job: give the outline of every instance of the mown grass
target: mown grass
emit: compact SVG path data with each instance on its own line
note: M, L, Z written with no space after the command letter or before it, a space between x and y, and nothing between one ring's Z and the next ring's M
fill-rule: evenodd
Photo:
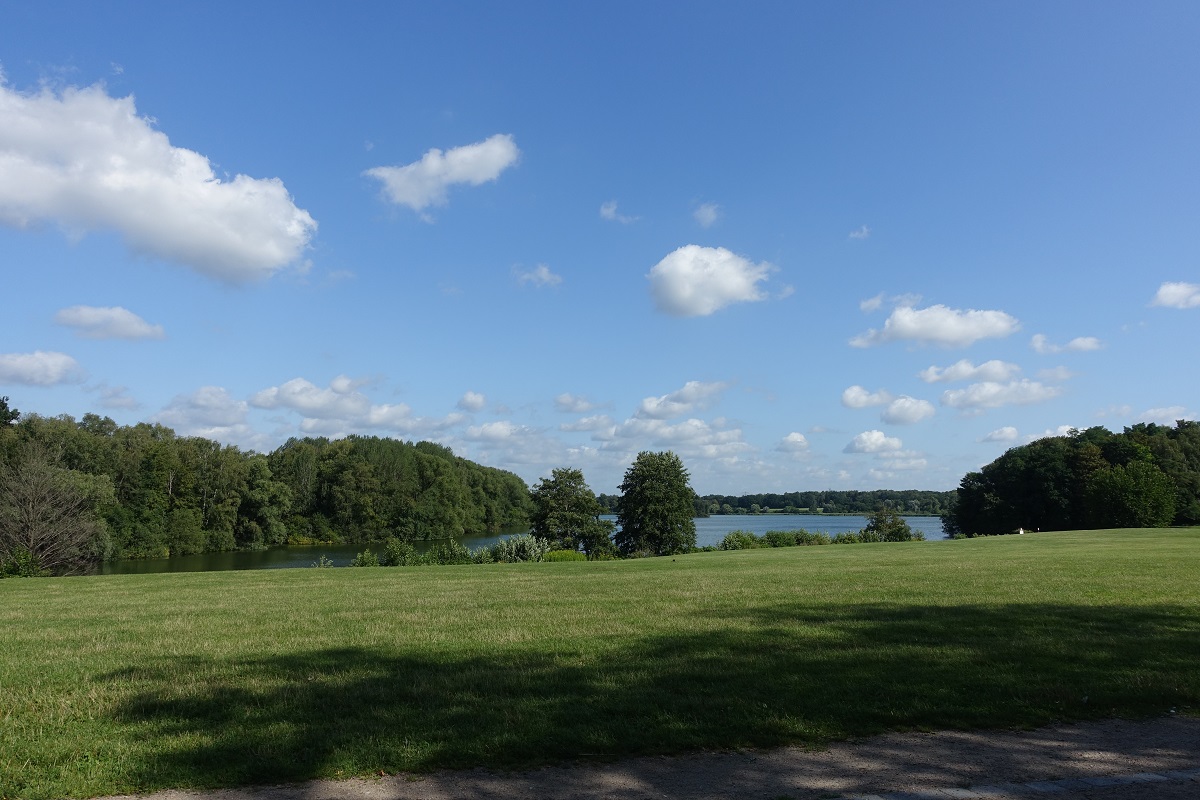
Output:
M1055 721L1200 709L1200 529L1042 534L950 542L752 550L634 561L375 569L293 570L0 581L0 798L80 797L172 787L207 787L449 767L515 767L570 759L819 742L889 730L1043 725Z

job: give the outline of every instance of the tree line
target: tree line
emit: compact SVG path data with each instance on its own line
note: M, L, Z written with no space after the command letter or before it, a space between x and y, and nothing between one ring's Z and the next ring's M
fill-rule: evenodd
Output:
M1014 447L977 472L969 472L961 481L955 502L941 518L946 534L968 536L1013 533L1022 530L1065 530L1200 524L1200 422L1181 420L1173 427L1149 423L1136 424L1117 434L1099 426Z
M824 490L753 494L734 496L712 494L694 497L694 516L701 517L713 515L738 515L770 513L870 514L880 510L889 510L905 515L923 515L940 516L952 505L956 493L952 491L902 490ZM601 494L598 499L610 513L615 513L620 496Z
M102 559L155 557L317 542L362 542L387 539L439 539L525 526L532 508L527 484L514 473L478 465L437 444L355 436L335 441L322 438L292 439L267 455L201 438L180 436L161 424L118 425L110 418L87 413L78 421L69 416L20 415L3 397L0 401L0 563L18 553L45 553L52 529L58 531L51 571L73 572Z

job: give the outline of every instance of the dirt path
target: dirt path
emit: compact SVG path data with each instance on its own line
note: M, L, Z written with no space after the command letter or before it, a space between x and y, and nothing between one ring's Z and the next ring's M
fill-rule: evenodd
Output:
M1086 800L1195 800L1200 797L1200 718L1166 717L1143 722L1108 721L1019 732L960 732L892 734L858 741L839 743L817 753L791 747L765 752L711 753L669 758L642 758L614 763L555 767L509 774L479 770L344 781L316 781L303 784L206 792L169 791L140 797L144 800L569 800L648 800L652 798L679 798L683 800L769 800L861 797L893 800L988 797Z

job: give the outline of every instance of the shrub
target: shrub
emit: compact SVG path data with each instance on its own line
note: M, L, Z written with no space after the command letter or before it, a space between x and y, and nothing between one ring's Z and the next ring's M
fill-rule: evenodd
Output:
M437 565L456 565L469 564L473 562L472 555L468 548L455 539L448 539L440 542L427 553L426 558L427 563Z
M859 533L847 532L843 532L837 534L831 538L830 543L833 544L850 544L861 543L864 541Z
M366 550L356 555L354 560L350 562L349 566L354 567L377 567L381 565L379 559L372 551Z
M794 531L797 545L808 546L812 546L827 545L833 543L830 537L827 533L821 532L811 532L804 530Z
M495 563L495 559L493 555L492 548L488 547L481 547L471 552L472 563L477 564L488 564Z
M395 537L389 537L385 543L383 553L379 560L381 566L413 566L422 563L421 557L410 543Z
M492 547L492 554L495 561L508 563L541 561L550 548L546 540L527 534L519 534L506 539L502 539Z
M726 534L719 545L719 549L724 550L733 550L752 549L760 547L761 543L758 537L751 532L740 530L735 530Z
M543 556L542 561L549 562L587 561L587 555L576 550L569 550L561 549L559 550L550 550Z
M331 568L334 566L334 562L325 555L323 553L317 561L313 562L311 566L314 568Z
M903 518L894 510L885 509L874 512L869 516L867 525L861 533L863 541L878 542L890 542L919 541L924 539L924 535L919 532L914 532Z
M797 535L801 531L769 531L762 535L762 542L765 546L774 547L788 547L797 545Z
M8 577L43 577L52 574L47 570L43 570L36 556L28 549L19 546L6 559L0 560L0 579Z

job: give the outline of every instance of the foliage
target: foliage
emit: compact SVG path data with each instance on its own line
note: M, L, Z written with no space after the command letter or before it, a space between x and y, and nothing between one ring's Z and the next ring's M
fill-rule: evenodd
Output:
M0 562L9 565L6 569L21 569L23 573L77 574L83 572L103 556L107 539L106 529L95 511L98 505L111 500L112 488L110 482L73 473L60 467L57 458L38 442L26 442L18 451L14 464L0 465ZM37 568L27 567L30 558Z
M519 534L499 541L490 549L494 561L503 563L534 562L540 561L551 548L550 543L545 540L529 534Z
M463 565L473 563L472 553L465 546L455 539L441 540L429 550L425 557L425 563L432 565Z
M735 530L726 534L718 546L719 550L734 550L753 549L761 546L759 538L752 532L741 530Z
M798 543L797 534L803 531L792 531L772 530L764 533L761 538L762 545L772 547L779 547L794 546Z
M422 563L422 559L411 543L394 537L389 537L384 544L383 553L379 556L380 566L413 566Z
M924 541L924 534L920 532L914 532L905 520L893 510L887 509L881 509L869 515L867 524L861 533L863 541L895 542L916 541Z
M753 494L737 496L707 495L700 497L700 503L709 514L722 515L781 513L867 514L880 508L892 509L901 514L940 515L953 501L956 493L921 490L824 490Z
M377 567L381 566L380 560L371 550L364 550L356 555L356 557L350 562L349 566L354 567Z
M1115 434L1100 426L1058 437L1049 437L1009 450L979 471L969 473L961 480L955 505L942 517L945 533L971 536L1011 533L1021 530L1055 530L1200 523L1200 422L1179 420L1174 428L1142 423Z
M0 554L0 578L23 577L47 577L52 573L42 568L34 553L23 547L18 547L5 554Z
M582 471L577 469L559 468L553 470L551 478L539 481L531 491L533 510L531 517L531 531L533 535L548 541L557 549L579 550L589 554L610 550L614 525L611 521L599 519L604 510L585 481Z
M688 472L677 455L669 451L655 453L643 451L627 470L620 488L621 494L617 512L619 529L614 539L619 552L627 556L641 554L662 556L687 552L696 546L696 532L693 517L693 499L695 495L688 482Z

